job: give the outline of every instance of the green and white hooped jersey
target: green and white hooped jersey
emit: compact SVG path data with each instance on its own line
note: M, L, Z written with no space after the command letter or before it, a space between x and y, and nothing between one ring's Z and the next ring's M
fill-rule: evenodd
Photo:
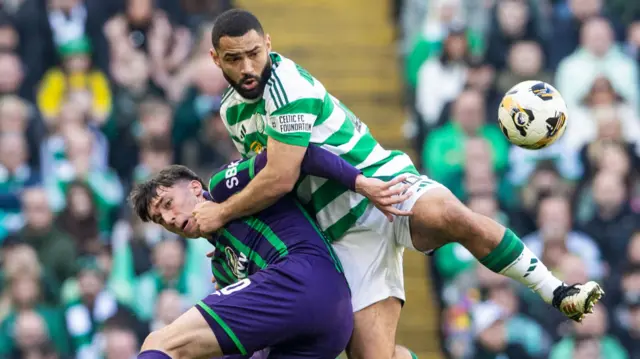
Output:
M245 157L253 157L265 148L268 136L285 144L300 146L317 145L341 157L362 171L365 176L388 180L404 173L419 174L408 156L400 151L389 151L380 146L370 133L368 127L355 116L349 109L328 93L322 84L296 63L276 53L271 53L272 74L261 98L254 100L246 100L230 87L222 98L221 116L238 151ZM315 216L322 229L334 240L339 239L364 213L368 204L368 200L340 185L322 178L307 176L299 180L296 190L298 197Z

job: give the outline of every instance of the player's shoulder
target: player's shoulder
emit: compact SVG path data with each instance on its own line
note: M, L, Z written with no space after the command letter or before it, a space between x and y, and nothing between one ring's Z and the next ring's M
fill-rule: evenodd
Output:
M221 100L220 105L221 108L228 108L234 102L234 98L237 93L233 87L229 85L223 92L221 96Z
M312 98L323 99L326 91L320 82L302 67L291 60L277 53L271 53L270 56L272 63L270 78L265 89L264 97L268 107L279 108L300 99Z

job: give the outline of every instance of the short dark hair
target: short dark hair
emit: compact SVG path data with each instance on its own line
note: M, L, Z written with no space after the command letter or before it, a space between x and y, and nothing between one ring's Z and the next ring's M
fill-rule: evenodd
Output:
M264 31L260 22L251 12L240 9L231 9L219 15L215 20L211 35L212 46L217 49L219 47L220 39L225 36L236 37L242 36L252 30L254 30L261 35L263 35Z
M157 153L169 153L173 151L172 144L170 138L158 136L153 136L155 137L151 137L143 139L141 143L141 151L145 151Z
M151 202L157 195L157 189L160 187L170 187L182 181L190 181L194 180L200 182L206 191L207 187L203 180L192 170L182 165L172 165L160 171L160 172L150 179L135 186L132 190L128 199L130 204L134 211L143 222L149 222L151 218L149 211L149 206Z

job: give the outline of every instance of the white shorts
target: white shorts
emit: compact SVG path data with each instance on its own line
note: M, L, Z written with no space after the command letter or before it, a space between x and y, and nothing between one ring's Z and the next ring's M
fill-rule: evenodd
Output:
M333 247L343 265L345 276L352 291L352 305L355 312L390 297L394 297L404 301L405 297L403 271L403 257L404 247L414 249L410 233L409 217L397 217L390 223L383 213L370 204L364 214L354 226L339 240L333 243ZM404 210L410 210L421 196L432 188L440 188L444 186L424 176L416 176L408 173L406 183L411 183L409 191L413 192L411 197L395 207Z

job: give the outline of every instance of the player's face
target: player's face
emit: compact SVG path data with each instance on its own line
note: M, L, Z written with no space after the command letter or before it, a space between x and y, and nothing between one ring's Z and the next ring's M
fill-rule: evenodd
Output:
M188 238L196 238L201 236L199 229L193 217L193 211L197 203L204 201L202 185L197 181L182 181L170 187L159 187L157 191L157 195L151 203L149 210L150 215L153 222L159 224L169 231Z
M259 98L262 94L271 74L271 62L269 58L269 53L271 50L270 35L261 35L253 29L242 36L236 37L225 36L221 38L217 49L211 49L211 54L214 62L222 71L225 78L234 89L243 97L247 99L254 99Z

